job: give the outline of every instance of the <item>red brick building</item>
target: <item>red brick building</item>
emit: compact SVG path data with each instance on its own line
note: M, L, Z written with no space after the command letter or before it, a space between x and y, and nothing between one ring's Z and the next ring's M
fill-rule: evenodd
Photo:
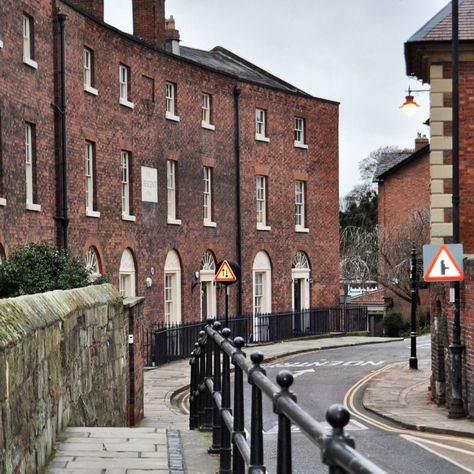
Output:
M451 243L453 235L452 216L452 128L451 5L450 3L409 39L405 46L407 73L431 85L431 102L430 125L431 129L430 166L431 243ZM474 147L473 120L474 104L472 100L474 75L474 0L460 0L459 5L460 65L459 84L460 140L459 144L460 178L460 241L464 244L465 267L465 279L461 286L460 318L461 322L461 342L464 347L462 362L463 399L466 413L474 417L474 311L473 300L474 262L472 258L474 250L473 214L474 208L474 170L473 151ZM430 284L433 321L432 328L432 392L438 403L451 402L451 355L448 347L452 342L452 306L449 302L447 284Z
M383 249L384 243L380 242L381 252L386 252L389 257L396 238L400 235L399 248L399 253L404 251L407 262L405 269L408 275L409 259L412 245L410 241L412 237L418 240L418 258L421 258L421 244L427 243L428 235L420 237L419 232L423 226L427 227L427 216L430 205L429 186L429 139L419 136L415 141L415 149L385 153L381 157L374 175L374 181L378 186L378 223L381 241L385 239L387 243ZM405 287L401 284L393 291L386 287L384 296L392 299L393 305L387 310L402 313L406 322L410 322L411 304L406 298L410 293L410 285ZM419 290L419 299L418 318L424 320L429 312L427 295L425 290ZM380 272L384 271L386 263L382 255L379 260ZM402 256L395 250L394 254L398 257L397 264Z
M124 294L145 296L147 317L153 322L180 322L223 313L223 294L212 282L217 261L230 257L242 262L242 310L256 313L284 310L297 306L326 306L338 303L338 103L313 97L219 46L208 52L180 46L173 19L165 21L164 0L133 1L133 36L104 23L102 0L46 0L24 1L4 0L0 6L0 244L6 257L16 247L41 239L68 247L71 253L87 260L94 272L108 275ZM231 312L239 311L237 288L231 290Z

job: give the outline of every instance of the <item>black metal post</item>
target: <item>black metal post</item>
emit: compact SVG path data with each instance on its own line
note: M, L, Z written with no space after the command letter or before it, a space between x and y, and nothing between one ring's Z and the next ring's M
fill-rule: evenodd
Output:
M202 428L203 431L212 431L213 427L213 404L212 395L208 389L205 389L204 397L205 403L205 419L204 424ZM206 334L205 350L206 364L206 374L205 381L212 379L212 361L213 351L212 342Z
M243 376L243 372L239 365L234 363L234 357L239 354L245 356L245 353L241 350L245 343L244 339L241 336L234 338L234 345L237 349L233 354L232 361L235 367L234 378L234 421L233 428L234 434L240 434L245 437L244 422L244 397ZM232 472L235 474L245 474L245 463L241 453L240 452L235 443L233 445L233 458Z
M194 362L192 365L192 374L193 374L191 386L191 396L192 404L190 408L190 424L193 430L199 428L199 416L198 412L199 408L199 361L200 347L198 342L194 343L195 348L193 354L194 352Z
M292 474L292 455L291 432L291 422L279 408L278 403L281 398L285 397L289 397L296 402L296 398L289 390L289 388L292 384L294 380L293 376L287 369L279 372L277 378L277 382L281 388L280 392L274 395L274 410L278 415L278 430L277 465L277 474Z
M459 181L459 34L458 21L459 15L458 0L452 0L452 110L453 114L452 125L452 167L453 171L452 186L452 191L453 239L454 243L460 243L460 204ZM466 416L462 395L462 354L464 347L461 343L460 308L460 282L455 280L454 287L453 324L452 343L449 347L451 354L451 398L449 406L449 418L461 418Z
M416 317L417 309L417 293L416 289L417 271L417 267L416 250L413 248L411 252L410 278L411 280L411 331L410 335L411 341L411 353L409 361L409 365L410 369L418 369L418 362L416 349L417 325Z
M228 300L230 288L227 285L225 288L225 327L228 328L229 321L228 312L229 312L228 305Z
M189 429L191 430L195 429L194 422L194 417L195 403L193 394L195 390L195 384L196 386L195 377L195 371L194 366L196 361L194 349L191 354L191 357L189 361L190 367L190 385L189 408Z
M221 448L221 421L220 410L215 402L213 405L213 438L212 445L207 451L212 454L219 453ZM221 390L221 368L220 347L214 340L214 372L213 377L214 389L214 393L219 393ZM217 321L213 325L213 329L218 332L221 330L221 323Z
M221 414L221 439L220 462L220 474L224 474L231 473L231 434ZM230 396L230 359L228 353L223 350L222 390L222 405L221 412L225 411L230 412L231 405ZM223 337L227 340L230 336L231 332L229 328L224 328L222 332Z
M250 465L248 471L249 474L255 473L258 474L267 472L264 465L263 428L262 395L261 391L253 381L253 374L256 372L260 372L266 374L265 370L260 365L264 358L263 353L256 351L251 354L251 359L254 365L249 371L248 377L249 382L252 386L252 403L251 408L252 412L251 423L251 448Z
M205 341L206 335L204 331L200 331L199 335L200 335L199 341L200 349L200 353L199 362L200 360L199 369L199 378L198 382L199 398L199 430L203 429L203 427L205 420L205 373L206 375L205 366L206 361L205 354Z

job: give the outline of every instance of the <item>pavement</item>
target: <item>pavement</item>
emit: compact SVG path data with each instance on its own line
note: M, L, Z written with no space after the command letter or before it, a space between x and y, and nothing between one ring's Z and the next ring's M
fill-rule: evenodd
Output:
M69 428L60 435L55 453L45 471L48 474L104 474L179 473L208 474L218 471L218 456L206 454L211 442L210 434L188 430L188 417L178 403L189 384L189 364L187 360L173 362L145 372L145 417L136 428ZM474 437L474 422L469 420L448 420L446 408L437 406L429 397L430 361L419 361L419 370L409 370L406 364L396 364L377 372L366 384L363 401L366 408L409 429ZM265 345L253 345L245 349L248 355L256 349L265 355L264 363L280 358L301 353L347 346L391 342L400 338L354 337L350 336L288 341Z

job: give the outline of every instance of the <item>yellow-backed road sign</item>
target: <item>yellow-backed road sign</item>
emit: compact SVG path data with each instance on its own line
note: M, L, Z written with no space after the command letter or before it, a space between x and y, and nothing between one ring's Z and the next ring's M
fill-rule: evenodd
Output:
M464 279L463 266L463 248L462 244L448 244L436 245L432 244L423 246L424 274L424 281L459 281Z
M234 262L230 260L224 260L218 265L218 269L215 275L214 281L226 284L232 284L238 281L240 274L238 265Z

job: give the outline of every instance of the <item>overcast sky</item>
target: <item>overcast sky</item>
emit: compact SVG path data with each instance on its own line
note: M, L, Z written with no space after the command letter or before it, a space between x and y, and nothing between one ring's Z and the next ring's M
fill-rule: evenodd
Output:
M262 68L315 96L340 102L339 160L340 170L340 196L345 195L359 181L358 162L380 146L392 145L412 148L417 132L429 135L429 128L422 124L429 116L429 93L415 94L415 100L423 106L413 118L407 118L398 108L403 101L409 84L412 89L427 88L419 82L408 79L405 74L404 42L449 2L444 0L172 0L166 0L166 16L173 15L181 35L182 45L208 50L219 44ZM105 20L116 27L131 32L131 0L105 0Z

